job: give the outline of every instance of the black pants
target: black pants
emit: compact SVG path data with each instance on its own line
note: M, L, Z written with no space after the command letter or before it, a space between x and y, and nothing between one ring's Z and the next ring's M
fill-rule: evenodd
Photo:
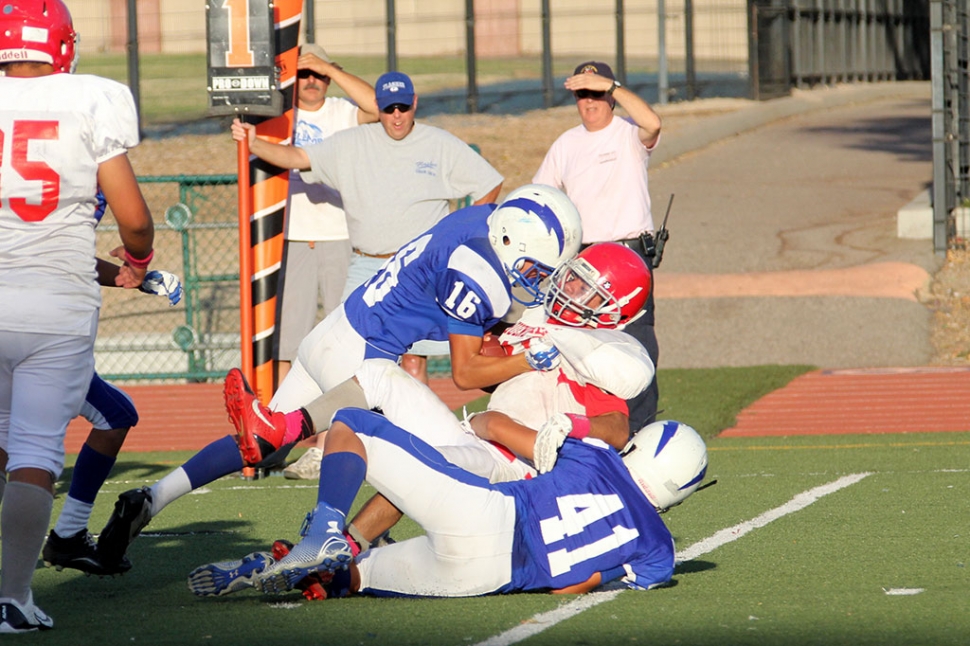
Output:
M634 398L627 400L629 411L629 423L631 434L636 432L656 420L659 400L659 391L656 374L654 378L646 389ZM652 292L644 309L650 310L623 330L638 340L646 349L655 366L658 366L659 348L653 321L653 297Z
M635 321L627 326L624 330L644 346L656 369L659 361L659 348L654 326L654 298L652 260L647 254L640 239L620 241L621 243L638 253L644 260L651 275L651 291L643 309L644 313ZM646 389L634 398L627 400L629 411L629 425L631 434L638 432L645 426L656 421L659 401L659 390L655 373L654 378ZM590 245L583 244L580 249L584 249Z

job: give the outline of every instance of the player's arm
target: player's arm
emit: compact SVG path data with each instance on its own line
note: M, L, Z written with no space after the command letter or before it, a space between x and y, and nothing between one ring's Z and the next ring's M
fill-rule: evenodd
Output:
M602 581L602 573L596 572L586 581L582 583L551 591L552 594L583 594L591 591L600 585Z
M589 418L590 424L589 436L603 441L618 451L623 450L630 439L629 422L628 415L615 411Z
M310 168L310 160L304 150L298 147L272 143L256 137L256 129L254 125L242 122L238 119L234 119L231 128L232 137L236 142L248 141L250 152L263 160L280 168L289 169L305 170Z
M481 355L482 339L481 335L460 334L452 333L449 337L449 341L453 379L458 389L467 390L491 386L532 370L525 353L512 356L485 356Z
M96 258L96 269L98 277L98 284L107 287L114 287L118 286L116 282L121 266L100 258Z
M501 444L521 458L534 461L536 457L538 432L531 428L516 421L501 411L490 410L473 416L470 420L471 426L476 435L483 439ZM588 424L589 428L576 436L592 437L603 441L619 450L625 447L629 436L628 419L625 414L618 412L609 412L591 418L575 415L566 416L555 416L543 428L562 417L566 417L570 420L582 419L581 424ZM565 429L563 440L570 434L570 429ZM557 452L561 442L554 448Z
M154 230L152 216L141 192L127 154L119 154L100 163L98 169L98 184L114 216L119 228L119 235L123 244L123 248L112 253L123 260L125 264L119 271L115 284L127 288L137 288L143 281L153 254Z
M533 449L536 435L536 431L527 426L517 422L507 415L499 411L491 410L471 416L469 422L476 435L482 439L500 444L508 449L518 456L531 461L533 457Z

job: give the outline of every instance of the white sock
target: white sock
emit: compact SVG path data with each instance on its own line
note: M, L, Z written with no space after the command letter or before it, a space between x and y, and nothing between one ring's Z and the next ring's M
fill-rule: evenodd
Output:
M13 481L7 484L3 504L0 510L0 533L2 537L2 555L0 559L0 597L12 598L21 603L26 603L29 597L32 578L50 522L53 498L50 490L31 484Z
M192 491L192 486L186 473L182 467L179 467L151 486L152 498L151 515L153 519L160 511L170 503L182 496L187 494Z
M54 530L56 534L62 538L70 538L86 528L93 508L93 504L80 501L67 495L64 505L55 525Z

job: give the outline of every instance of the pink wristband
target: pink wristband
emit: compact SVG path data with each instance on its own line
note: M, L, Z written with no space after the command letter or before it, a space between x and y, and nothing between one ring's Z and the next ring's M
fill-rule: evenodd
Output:
M153 259L154 255L154 250L151 250L147 257L140 259L134 258L126 248L124 256L126 264L134 268L141 269L147 268Z
M568 437L576 439L582 439L588 436L591 430L591 423L588 417L582 415L567 413L566 416L572 421L572 429L568 436Z

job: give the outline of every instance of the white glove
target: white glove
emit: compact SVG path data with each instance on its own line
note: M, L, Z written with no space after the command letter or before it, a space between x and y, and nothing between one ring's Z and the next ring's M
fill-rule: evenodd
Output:
M573 426L572 420L566 415L561 413L556 413L545 422L536 435L533 452L533 463L539 474L548 473L554 466L558 458L559 450L572 430Z
M539 338L535 338L530 341L526 354L527 361L531 368L538 371L547 371L555 369L560 365L561 357L559 349L549 341Z
M182 299L183 290L181 282L178 276L169 272L162 270L152 270L147 273L143 282L139 289L143 292L150 294L167 296L171 307L175 305Z

